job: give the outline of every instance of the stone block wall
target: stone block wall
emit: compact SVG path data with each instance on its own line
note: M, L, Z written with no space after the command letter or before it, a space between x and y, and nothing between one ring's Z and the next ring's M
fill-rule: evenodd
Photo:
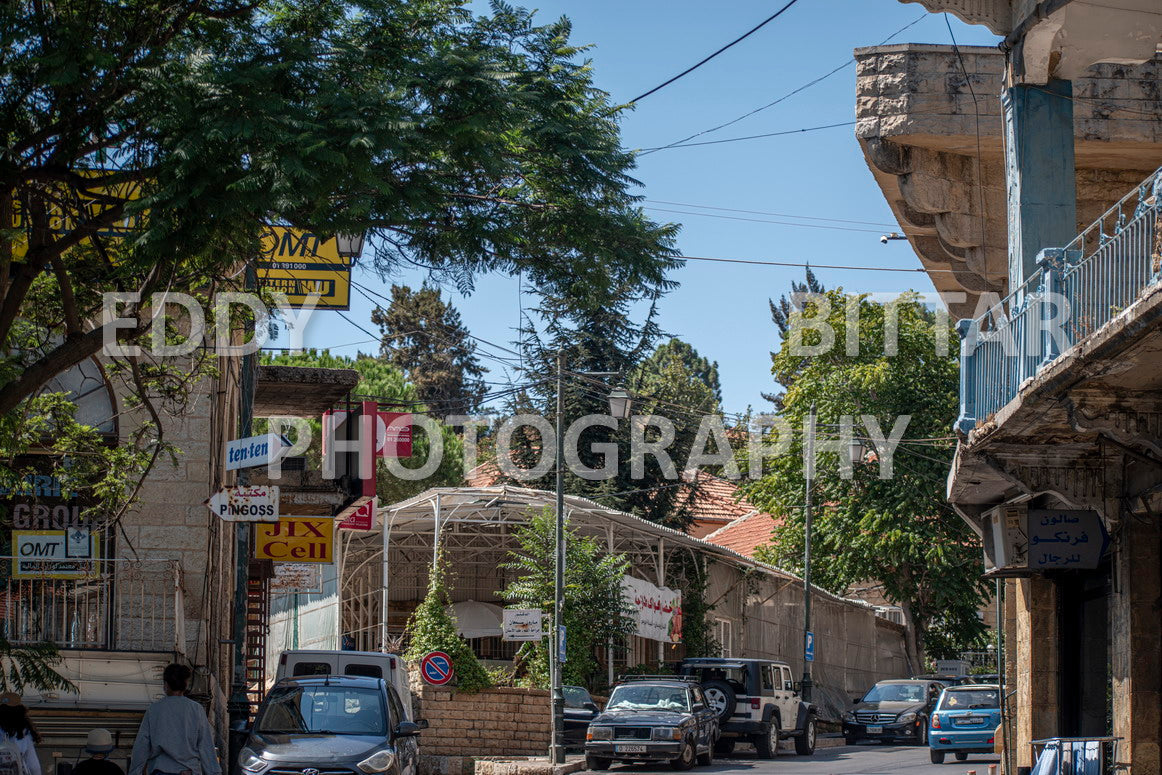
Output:
M421 749L425 757L500 756L546 756L550 739L550 703L548 691L514 688L495 688L472 694L462 693L453 689L423 685L418 692L420 717L426 719L430 726L421 735Z

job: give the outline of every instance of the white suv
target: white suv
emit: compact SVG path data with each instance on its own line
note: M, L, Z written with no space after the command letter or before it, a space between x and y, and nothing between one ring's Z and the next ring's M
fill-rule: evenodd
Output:
M678 674L698 677L709 705L718 712L721 736L715 751L727 756L739 740L753 743L760 758L774 758L779 739L793 738L797 755L812 755L816 741L816 712L814 706L802 700L787 663L762 659L689 658L678 664Z

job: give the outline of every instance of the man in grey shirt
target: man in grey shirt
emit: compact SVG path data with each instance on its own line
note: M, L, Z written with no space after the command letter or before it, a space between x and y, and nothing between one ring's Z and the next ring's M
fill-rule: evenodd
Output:
M151 705L145 713L133 747L130 769L128 775L221 775L221 769L214 748L213 735L204 710L200 704L184 696L192 674L188 666L172 664L165 668L163 675L166 696Z

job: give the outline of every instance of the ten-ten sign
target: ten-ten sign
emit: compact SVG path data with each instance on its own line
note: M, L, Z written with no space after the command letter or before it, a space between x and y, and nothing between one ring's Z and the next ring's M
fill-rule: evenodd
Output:
M228 441L225 446L226 470L231 470L268 465L277 461L293 446L287 438L276 434L267 434Z
M237 487L225 487L205 502L207 506L224 521L233 522L277 522L279 517L279 486L239 486Z
M333 550L334 520L330 517L283 517L276 523L259 523L255 529L255 558L283 562L306 563L329 563L333 561Z

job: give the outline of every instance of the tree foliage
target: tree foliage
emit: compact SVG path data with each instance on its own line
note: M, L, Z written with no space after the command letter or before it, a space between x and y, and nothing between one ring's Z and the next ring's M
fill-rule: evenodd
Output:
M55 644L48 642L25 644L14 644L6 638L0 637L0 692L9 692L22 693L26 690L31 689L41 692L77 692L78 688L55 669L63 662L59 650Z
M672 338L667 342L662 343L644 360L639 368L641 376L659 375L667 371L671 366L671 362L678 361L686 373L704 383L710 391L716 404L721 404L721 388L718 370L718 364L700 355L693 346L677 338Z
M431 571L427 593L412 615L407 626L410 643L404 659L417 664L430 651L440 651L446 653L453 662L454 674L453 683L460 691L475 692L488 688L493 684L488 673L476 657L467 641L459 635L455 619L449 609L452 604L445 577L446 571L443 557L441 553Z
M771 369L777 381L786 386L782 415L796 429L789 453L776 458L768 475L748 488L748 497L760 508L787 516L772 542L759 556L781 567L800 568L803 550L804 445L800 431L812 405L816 406L821 438L833 437L843 415L873 415L886 434L900 416L910 416L904 438L933 442L903 441L895 451L891 477L881 479L879 463L855 464L852 479L841 478L838 452L828 449L817 454L812 581L841 594L849 585L870 580L880 583L886 596L903 607L910 632L909 650L913 665L921 665L924 647L944 649L949 642L968 646L980 636L983 626L976 615L988 591L980 577L979 542L944 499L944 486L954 447L948 433L957 410L958 364L952 355L937 350L939 341L950 342L948 323L923 307L913 293L898 300L898 352L886 355L885 323L890 307L836 291L826 291L827 319L835 333L834 346L817 355L798 353L787 342L796 328L802 331L805 346L821 343L819 332L807 330L800 312L792 315ZM847 300L858 302L859 354L846 354ZM819 301L810 301L803 312L810 317L822 311ZM856 436L869 434L857 426ZM875 451L883 459L886 450Z
M633 631L632 611L622 593L622 579L630 566L625 556L605 553L593 538L581 536L566 527L565 586L562 623L567 627L566 660L563 672L564 683L597 688L605 682L599 674L595 650L611 641L619 647ZM555 515L550 508L529 514L529 520L513 534L519 548L510 551L508 560L500 565L514 578L499 594L508 603L517 607L539 609L550 615L554 612ZM548 645L547 640L523 645L517 659L524 660L533 683L542 688L549 687L549 664Z
M482 377L486 372L476 355L476 346L462 322L458 311L449 303L442 300L439 288L426 285L415 291L406 286L392 285L391 302L386 309L377 306L373 311L371 321L380 327L383 335L381 357L401 371L413 385L420 399L438 414L470 414L477 410L486 389Z

